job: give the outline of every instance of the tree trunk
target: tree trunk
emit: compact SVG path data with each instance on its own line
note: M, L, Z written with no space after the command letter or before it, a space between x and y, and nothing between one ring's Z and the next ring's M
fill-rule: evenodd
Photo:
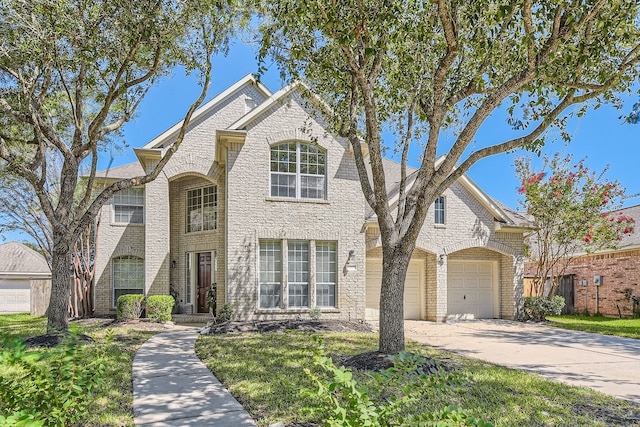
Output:
M405 346L404 333L404 287L408 266L413 250L405 247L394 247L383 245L383 264L382 281L380 297L379 342L379 352L387 354L396 354L404 350ZM390 248L385 251L385 247Z
M65 334L68 330L68 315L69 301L71 289L71 273L70 252L69 245L59 244L54 247L52 255L51 271L52 275L52 284L51 295L48 308L48 314L47 333L52 334Z

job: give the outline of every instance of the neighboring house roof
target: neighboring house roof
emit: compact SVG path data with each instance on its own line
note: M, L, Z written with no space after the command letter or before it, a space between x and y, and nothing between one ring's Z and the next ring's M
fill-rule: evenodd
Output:
M23 244L18 242L8 242L0 245L0 276L50 276L51 272L44 256Z
M636 222L633 232L625 235L624 234L618 246L618 250L627 250L636 248L640 248L640 205L635 205L617 210L611 213L617 214L619 212L629 217L633 218Z
M623 234L622 238L615 249L605 249L593 252L586 252L582 242L578 242L576 250L575 257L604 254L640 249L640 205L635 205L610 212L613 214L621 213L626 216L630 217L637 221L634 231L628 234ZM532 277L536 274L530 268L525 270L525 277ZM534 237L530 235L529 239L532 249L536 249ZM532 262L530 258L527 262Z

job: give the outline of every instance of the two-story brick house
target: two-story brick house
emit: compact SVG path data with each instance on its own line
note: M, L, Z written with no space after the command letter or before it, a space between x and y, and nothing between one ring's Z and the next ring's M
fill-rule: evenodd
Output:
M169 294L170 288L177 290L182 312L206 313L205 296L210 283L217 283L218 301L235 303L238 318L269 318L302 314L319 307L325 316L346 319L376 319L381 277L381 251L377 221L363 199L350 143L327 132L325 124L302 97L296 86L289 86L274 94L249 74L201 107L195 115L182 145L155 182L119 193L102 209L95 293L96 313L113 312L117 296L128 293ZM423 227L406 280L405 317L415 319L442 320L451 315L504 318L517 317L522 298L523 231L529 227L525 220L490 198L465 176L439 198ZM135 176L152 167L177 132L179 123L136 151L139 161L97 174L102 182ZM398 164L386 160L390 200L397 191Z

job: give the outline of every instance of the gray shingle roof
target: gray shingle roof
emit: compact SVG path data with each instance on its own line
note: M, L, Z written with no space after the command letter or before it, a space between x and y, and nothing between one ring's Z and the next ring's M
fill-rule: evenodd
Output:
M393 198L399 191L401 172L401 166L398 162L388 159L383 159L383 167L385 174L385 182L387 194L389 199ZM506 225L513 226L531 227L532 223L525 215L509 208L490 196L485 194L505 215ZM419 170L407 165L407 181L410 181L413 175ZM375 217L373 210L367 204L365 218L369 219ZM372 172L369 164L367 164L368 173Z
M618 246L621 250L626 247L640 246L640 205L636 205L614 211L614 213L620 212L629 217L633 218L636 222L633 233L628 234L624 235Z
M142 167L139 162L133 162L127 164L116 167L106 170L96 172L96 177L99 178L117 179L130 178L138 176L144 175L145 173Z
M44 256L21 243L17 242L8 242L0 245L0 272L9 273L50 273L49 267Z

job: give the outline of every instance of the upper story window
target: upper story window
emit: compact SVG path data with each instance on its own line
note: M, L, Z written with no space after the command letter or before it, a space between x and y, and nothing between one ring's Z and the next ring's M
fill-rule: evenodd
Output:
M217 226L217 186L212 185L204 187L187 190L186 215L186 232L194 232L211 230L215 230Z
M309 199L326 199L326 152L312 145L301 143L290 142L276 145L271 147L270 162L270 193L272 197L283 197Z
M444 196L440 196L435 200L434 205L435 218L434 219L435 224L445 225L445 198Z
M115 193L113 197L114 215L114 223L137 224L143 224L144 220L144 190L141 188L129 188Z

